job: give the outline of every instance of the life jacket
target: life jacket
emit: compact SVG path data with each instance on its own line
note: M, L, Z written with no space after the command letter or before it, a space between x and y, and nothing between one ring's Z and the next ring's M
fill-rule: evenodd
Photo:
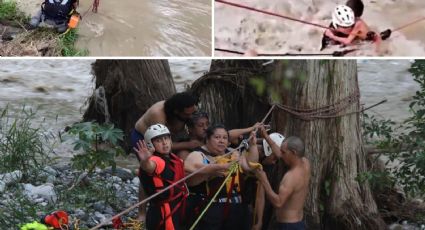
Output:
M147 195L150 196L156 193L174 183L184 178L184 170L183 161L173 153L171 153L167 156L155 152L150 159L156 162L156 168L154 173L150 175L142 170L140 170L139 178ZM188 195L188 190L184 181L169 189L169 190L159 195L153 199L151 204L156 205L161 207L161 213L164 218L159 225L158 228L165 224L165 230L174 229L172 218L173 214L179 210L181 215L184 216L185 203ZM170 203L175 203L174 207L171 207Z
M51 212L53 213L47 215L42 218L41 223L45 224L54 228L55 229L60 229L64 228L64 226L68 227L69 221L68 215L65 211L59 210L60 211Z
M216 177L209 180L203 182L195 186L190 187L190 192L196 194L205 196L210 198L216 193L221 185L225 179L224 177ZM238 170L231 176L232 178L226 182L226 189L221 189L217 197L220 198L225 198L231 196L235 196L240 195L240 171ZM235 160L231 157L227 157L217 156L215 159L217 164L223 164L231 162ZM209 152L202 148L197 148L196 151L202 152L202 154L210 155ZM209 164L209 161L203 163ZM226 149L226 153L230 152Z
M51 19L55 21L64 21L64 22L68 20L73 9L73 4L76 0L46 0L42 3L41 7L43 14L47 17L45 18Z

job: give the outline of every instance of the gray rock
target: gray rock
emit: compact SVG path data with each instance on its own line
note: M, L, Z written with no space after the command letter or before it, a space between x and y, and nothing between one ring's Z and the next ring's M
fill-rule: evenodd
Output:
M58 175L58 172L56 170L49 166L45 166L47 167L44 167L43 172L47 174L47 175L56 176Z
M2 180L6 185L18 183L22 178L22 172L18 170L14 171L13 172L0 175L0 180Z
M89 219L89 215L84 212L84 211L80 209L76 209L75 212L75 217L83 221L87 221Z
M6 183L0 180L0 193L3 193L5 191L6 187Z
M93 214L95 215L95 219L99 222L102 222L106 220L106 216L97 211Z
M132 180L132 184L136 185L138 187L140 185L140 181L138 177L134 177Z
M54 184L55 180L56 182L56 177L52 175L49 175L46 180L46 183L49 183Z
M130 180L133 179L134 175L132 173L129 169L121 168L122 167L117 167L115 171L116 172L112 172L112 168L108 168L104 170L99 174L103 175L107 174L114 175L115 175L120 178L124 181Z
M24 184L25 194L30 198L36 197L39 196L44 198L49 202L56 202L57 198L57 196L54 190L54 186L51 184L45 183L47 184L45 184L38 186L34 186L31 184Z
M111 179L111 181L118 183L116 182L122 182L122 179L121 178L116 176L112 176Z
M105 202L101 201L97 201L99 202L95 202L92 206L95 211L102 211L105 207L106 206Z

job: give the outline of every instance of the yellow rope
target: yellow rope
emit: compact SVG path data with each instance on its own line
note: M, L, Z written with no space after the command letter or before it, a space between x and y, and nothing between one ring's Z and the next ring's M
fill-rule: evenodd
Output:
M232 174L237 170L238 170L238 164L237 162L233 162L230 169L228 174L223 182L208 204L202 212L198 217L192 226L191 226L190 230L193 230L203 216L216 198L224 186L231 177Z

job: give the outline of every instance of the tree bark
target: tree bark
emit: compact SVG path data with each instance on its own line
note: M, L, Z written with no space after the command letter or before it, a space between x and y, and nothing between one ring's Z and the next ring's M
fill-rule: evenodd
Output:
M210 72L201 77L194 82L191 87L192 92L199 97L200 101L199 109L207 112L210 117L210 123L222 123L229 129L238 128L242 128L250 126L261 120L270 107L267 102L267 97L257 96L254 89L249 82L250 77L261 75L265 77L269 74L266 69L260 67L262 61L238 60L213 60L211 64Z
M356 178L357 174L367 171L366 165L367 155L364 150L361 132L360 118L358 113L334 118L306 121L279 109L274 115L274 122L278 130L287 135L295 135L300 137L305 141L306 151L306 157L311 161L312 173L310 187L305 210L309 229L385 229L385 224L380 217L368 183L359 184ZM295 73L306 76L305 80L291 79L292 86L289 91L283 91L282 98L283 104L296 108L313 109L332 104L358 91L357 70L356 61L332 61L314 60L308 61L292 61L290 65ZM358 99L341 113L360 111L360 105Z
M306 157L310 160L312 168L312 174L308 196L305 207L305 213L308 229L385 229L386 226L379 214L368 183L359 184L355 177L359 174L366 171L366 163L367 157L363 147L359 114L355 112L360 110L358 98L350 103L346 108L337 115L353 112L352 114L333 118L310 120L301 119L282 110L275 109L272 118L272 128L286 136L295 135L303 139L306 146ZM199 79L192 85L192 89L200 96L203 108L213 116L213 121L223 121L230 128L242 127L261 120L270 107L268 99L264 96L258 96L249 84L250 80L261 76L266 80L266 89L273 89L275 95L277 91L281 104L296 108L313 109L332 104L358 91L357 68L355 61L325 61L321 60L275 61L272 73L265 71L256 72L249 68L262 65L260 60L253 65L253 61L232 60L228 62L220 60L216 66L214 61L211 66L212 71ZM273 171L273 182L277 186L285 171L283 164L279 162ZM269 96L274 93L269 91Z
M95 77L96 84L94 93L89 100L89 105L83 117L85 121L89 121L94 120L100 123L107 122L111 122L121 129L125 132L125 147L130 147L129 134L134 127L135 123L153 103L163 100L173 95L176 91L169 66L167 60L97 60L92 66L92 71Z

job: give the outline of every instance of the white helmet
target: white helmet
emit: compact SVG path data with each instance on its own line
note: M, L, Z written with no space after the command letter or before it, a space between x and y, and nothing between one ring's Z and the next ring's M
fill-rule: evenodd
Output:
M332 15L332 23L335 28L338 26L347 27L354 25L355 21L354 13L352 9L349 7L345 5L338 5L335 9Z
M280 148L285 138L284 136L278 133L272 133L271 135L270 133L270 137ZM263 147L265 156L270 156L272 152L272 150L270 146L264 138L263 140Z
M170 133L169 129L165 126L161 124L156 124L151 126L145 131L144 138L148 148L154 148L152 141L153 138L164 135L170 135Z

